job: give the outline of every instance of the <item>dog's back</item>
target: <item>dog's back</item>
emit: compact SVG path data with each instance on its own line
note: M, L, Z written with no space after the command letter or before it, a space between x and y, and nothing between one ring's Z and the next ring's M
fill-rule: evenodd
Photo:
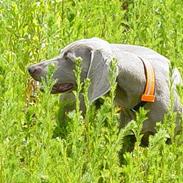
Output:
M111 44L112 48L112 49L116 49L117 48L121 50L122 51L123 51L127 52L132 53L141 57L149 59L160 60L163 62L168 62L169 64L169 60L167 58L153 50L149 48L141 46L136 45L122 44Z

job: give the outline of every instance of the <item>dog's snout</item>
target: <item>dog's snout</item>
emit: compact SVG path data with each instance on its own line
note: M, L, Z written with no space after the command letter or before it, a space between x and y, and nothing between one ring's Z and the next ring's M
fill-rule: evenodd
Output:
M32 65L34 66L29 66L27 69L27 70L31 76L31 77L37 81L40 81L41 79L41 77L43 77L44 72L43 68L39 67L40 66L36 66Z
M43 70L39 67L28 67L28 72L31 74L37 74L37 75L41 73L42 71Z

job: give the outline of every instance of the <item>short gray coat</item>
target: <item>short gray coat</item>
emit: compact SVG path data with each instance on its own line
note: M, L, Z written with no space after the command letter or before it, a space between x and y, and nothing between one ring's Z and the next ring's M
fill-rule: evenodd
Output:
M74 87L77 84L74 76L75 59L79 57L82 59L82 65L81 80L84 81L84 79L89 78L91 82L88 93L89 100L92 102L96 100L110 91L109 75L110 63L113 58L117 60L117 76L116 80L117 84L115 103L123 109L120 115L120 123L122 128L130 121L135 118L135 114L130 110L141 101L140 99L144 91L146 83L146 77L143 63L141 59L150 61L155 73L155 103L146 103L143 107L149 111L147 115L148 119L143 124L142 133L154 133L155 131L156 122L162 121L164 116L168 110L170 105L170 83L171 79L170 74L170 63L167 58L148 48L140 46L121 44L111 44L99 38L93 38L89 39L85 39L76 41L63 48L59 56L47 61L32 65L28 68L29 72L33 78L39 81L46 75L47 66L52 63L56 65L57 69L53 74L53 78L57 82L53 88L53 93L58 93L71 86L66 84L64 89L63 87L65 83L72 83ZM182 113L182 107L176 90L176 86L180 82L173 82L173 99L174 101L173 110L181 115ZM61 96L61 100L66 100L66 98L74 100L72 93L66 93ZM181 80L178 70L176 69L174 73L174 77L177 80ZM178 118L176 124L176 131L180 130L180 121Z

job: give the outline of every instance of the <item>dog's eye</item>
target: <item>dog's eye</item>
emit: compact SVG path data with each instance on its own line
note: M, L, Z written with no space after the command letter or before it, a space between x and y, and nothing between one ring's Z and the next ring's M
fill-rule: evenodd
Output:
M75 56L72 54L74 53L68 52L64 54L65 60L70 62L74 62L75 60Z
M66 61L71 62L72 61L66 54L65 59Z

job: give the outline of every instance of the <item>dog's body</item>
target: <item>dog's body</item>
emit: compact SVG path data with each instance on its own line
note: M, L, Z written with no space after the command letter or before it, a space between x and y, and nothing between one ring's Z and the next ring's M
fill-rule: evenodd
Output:
M146 77L144 67L142 60L144 59L150 61L155 73L155 103L147 103L144 105L145 109L149 110L147 118L143 125L142 133L154 133L156 122L162 121L165 113L168 111L170 104L170 90L169 61L167 58L148 48L137 46L118 44L110 44L103 40L96 38L79 40L65 47L59 56L49 61L42 62L38 64L35 64L29 67L29 71L33 78L37 80L41 80L41 77L44 77L46 73L46 69L49 64L53 63L57 65L57 69L52 78L57 80L57 82L52 89L52 93L59 93L72 90L76 84L73 71L74 69L74 64L77 57L81 57L82 61L81 68L82 66L81 79L83 81L87 78L91 79L91 84L89 88L88 96L90 101L92 102L104 95L110 90L109 75L109 65L113 57L117 60L117 85L115 103L123 109L120 114L121 118L121 127L124 127L130 120L134 119L135 115L131 109L139 103L140 103L141 97L144 91L146 83ZM181 115L182 113L182 107L176 91L176 87L173 87L173 99L174 101L173 110ZM176 131L180 131L180 121L177 117L176 126ZM71 93L66 93L61 97L61 101L64 97L64 100L72 95ZM179 84L179 82L173 83L174 85ZM178 77L179 77L178 74L174 74ZM72 97L74 101L74 97Z

